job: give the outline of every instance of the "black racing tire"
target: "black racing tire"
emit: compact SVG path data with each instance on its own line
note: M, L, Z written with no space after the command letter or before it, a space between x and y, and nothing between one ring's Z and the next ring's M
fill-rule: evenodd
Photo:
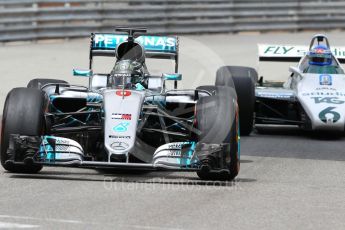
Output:
M29 84L28 82L27 88L34 88L41 89L41 87L47 84L55 83L62 84L67 84L69 83L63 80L53 79L49 79L38 78L30 80Z
M247 76L253 80L254 84L258 81L258 75L257 71L253 68L252 67L234 66L225 66L222 68L227 68L233 78L236 77L240 77Z
M198 100L196 106L195 125L198 131L197 140L200 143L215 144L226 143L230 144L230 148L226 149L228 157L226 163L230 173L210 173L202 170L197 172L199 177L204 180L231 180L235 178L239 171L238 139L238 125L236 93L234 89L226 86L215 86L215 95L201 98Z
M240 134L243 136L249 136L253 129L253 125L255 108L255 82L257 79L257 73L255 69L249 67L231 66L226 66L231 73L232 77L235 87L238 99L240 122Z
M9 144L9 139L11 134L16 134L32 136L39 136L43 134L44 130L44 113L46 105L46 97L44 92L38 89L30 88L14 88L7 95L3 112L1 132L1 165L8 171L18 173L38 173L43 167L39 165L26 165L4 164L9 158L7 151Z
M216 78L215 85L218 86L225 86L233 88L235 88L234 82L232 76L230 69L229 70L228 66L223 66L218 69L216 73Z
M205 85L201 86L199 86L195 89L197 90L200 90L209 92L211 96L212 95L216 95L217 94L217 90L219 86ZM233 98L237 99L237 95L235 90L234 89L236 88L233 88L233 90L229 90L228 94L229 92Z
M230 143L230 148L231 146L230 152L231 160L228 166L230 173L227 179L229 180L233 180L238 174L240 170L240 149L239 140L240 136L239 129L239 122L238 118L234 120L231 130Z

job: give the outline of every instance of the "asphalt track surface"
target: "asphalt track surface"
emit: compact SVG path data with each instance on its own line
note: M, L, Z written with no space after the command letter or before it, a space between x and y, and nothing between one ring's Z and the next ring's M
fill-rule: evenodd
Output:
M0 229L19 229L23 228L54 229L239 229L345 229L345 149L345 135L337 136L322 133L317 134L305 133L293 128L268 129L263 135L253 131L251 137L241 137L241 172L234 182L201 182L194 173L171 173L155 172L143 174L136 174L123 172L103 174L93 170L87 170L64 168L45 168L40 174L32 175L11 174L0 169ZM181 38L181 72L184 76L182 88L192 88L198 85L213 83L215 70L223 64L242 65L257 67L256 43L273 43L308 44L312 33L295 34L256 34L197 36ZM25 86L30 79L38 76L67 79L71 82L86 84L86 79L71 78L71 68L76 67L87 67L88 49L89 43L87 39L31 44L16 44L0 46L0 64L1 68L0 103L2 108L7 93L12 87ZM287 67L266 64L269 73L273 74L276 79L288 76ZM341 43L345 34L341 32L334 32L329 34L331 41L337 45L345 45ZM152 63L152 68L156 69L160 66Z

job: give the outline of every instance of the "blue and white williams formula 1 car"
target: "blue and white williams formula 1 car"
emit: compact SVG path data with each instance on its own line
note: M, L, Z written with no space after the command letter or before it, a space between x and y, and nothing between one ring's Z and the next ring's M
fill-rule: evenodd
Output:
M276 45L259 45L259 55L260 61L285 61L289 62L294 61L299 62L297 67L290 67L291 74L287 81L283 84L279 86L263 82L262 78L259 80L255 89L255 105L253 105L255 124L260 125L274 124L279 125L297 125L306 130L344 131L345 127L345 74L340 62L345 61L344 48L338 47L331 47L326 36L322 35L315 35L312 39L309 47L300 46Z

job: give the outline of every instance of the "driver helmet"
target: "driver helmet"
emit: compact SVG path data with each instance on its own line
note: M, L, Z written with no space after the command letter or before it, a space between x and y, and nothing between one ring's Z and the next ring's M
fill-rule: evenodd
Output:
M143 64L139 62L131 60L118 60L113 68L110 75L112 79L111 85L116 87L118 88L120 87L131 88L136 84L141 81L144 75L143 70Z
M332 64L332 54L330 50L326 46L322 45L317 45L310 50L308 54L309 63L310 65L327 66Z

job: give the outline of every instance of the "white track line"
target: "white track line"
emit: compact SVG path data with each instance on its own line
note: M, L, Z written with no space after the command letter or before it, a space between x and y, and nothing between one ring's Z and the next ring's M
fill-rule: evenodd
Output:
M33 228L37 228L40 226L38 225L34 225L24 224L14 223L4 222L0 222L0 229L24 229Z
M106 223L88 222L84 222L76 220L59 219L51 218L39 218L26 216L4 215L0 215L0 219L16 219L42 221L52 222L63 223L72 224L93 225L107 226L109 225L114 226L114 224L112 223ZM143 225L118 224L114 223L119 227L123 227L131 229L135 229L154 230L183 230L180 228L174 228L166 227ZM10 227L10 225L6 225L2 226L1 224L13 224L11 223L0 222L0 229L17 228L36 228L40 226L34 225L24 225L18 224L17 223L18 227L15 227L16 223L14 223L13 227Z
M83 224L83 222L75 220L58 219L50 218L38 218L25 216L21 216L5 215L0 215L0 218L15 219L33 220L37 220L42 221L42 220L50 222L70 223L73 224Z

